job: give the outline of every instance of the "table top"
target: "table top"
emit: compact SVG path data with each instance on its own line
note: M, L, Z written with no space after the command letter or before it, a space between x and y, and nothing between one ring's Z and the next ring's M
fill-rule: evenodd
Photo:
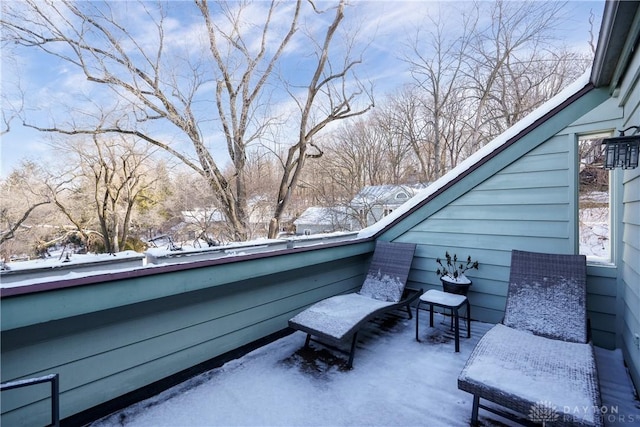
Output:
M453 307L457 307L463 304L467 300L467 296L456 294L431 289L420 296L420 300L424 302L430 303L442 306Z

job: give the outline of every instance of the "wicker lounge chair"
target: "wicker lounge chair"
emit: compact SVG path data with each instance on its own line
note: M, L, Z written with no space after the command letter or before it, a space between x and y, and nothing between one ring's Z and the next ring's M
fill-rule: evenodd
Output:
M546 254L518 251L512 251L510 279L504 320L486 333L472 352L458 379L458 388L474 395L471 424L477 425L479 407L523 424L539 423L557 426L602 426L603 422L600 410L600 395L593 347L589 341L586 310L586 258L581 255ZM481 398L494 403L489 405L482 403Z
M307 347L311 340L340 351L340 345L351 338L351 343L347 368L352 368L358 331L365 323L386 312L399 308L406 308L409 318L412 318L410 305L422 292L405 287L415 250L415 244L382 242L378 240L367 275L359 292L330 297L316 303L289 320L289 327L308 333L305 343ZM312 336L320 339L312 339Z

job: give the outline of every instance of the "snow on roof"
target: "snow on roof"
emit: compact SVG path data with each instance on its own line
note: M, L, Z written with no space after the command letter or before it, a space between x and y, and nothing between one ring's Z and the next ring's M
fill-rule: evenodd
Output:
M19 271L46 268L52 268L64 266L70 266L106 262L117 260L130 259L134 260L144 258L144 254L139 253L131 250L127 250L113 254L101 253L103 254L70 254L64 257L58 256L52 256L45 258L39 258L26 261L12 262L7 264L11 271Z
M0 274L0 288L4 289L57 281L74 279L82 277L93 276L120 271L131 271L142 267L146 264L145 255L131 250L127 250L113 254L71 254L63 256L53 256L43 259L39 258L32 260L7 263L5 266L6 270Z
M331 225L335 223L338 215L342 218L346 213L347 211L345 207L308 207L294 222L295 225L306 224Z
M405 193L409 197L413 196L420 189L425 186L420 185L416 186L406 185L380 185L376 186L366 186L361 189L352 200L350 204L359 205L363 205L377 203L388 200L395 200L397 194L401 192ZM399 199L399 203L403 202L407 199Z
M470 169L474 165L493 154L514 137L577 93L590 83L590 70L587 70L583 75L563 90L486 145L470 156L446 174L417 194L391 213L375 223L359 232L358 237L365 238L374 236L426 199Z
M198 208L194 210L181 211L181 214L185 221L190 223L205 222L211 221L216 222L221 222L225 221L224 215L216 208L206 209L208 208Z

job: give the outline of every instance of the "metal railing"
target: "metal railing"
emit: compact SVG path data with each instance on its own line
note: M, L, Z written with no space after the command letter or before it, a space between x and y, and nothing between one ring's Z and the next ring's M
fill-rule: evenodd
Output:
M52 422L49 426L59 427L60 423L59 402L59 374L56 373L37 378L32 378L8 382L0 384L0 391L5 391L30 386L44 383L51 382L51 418Z

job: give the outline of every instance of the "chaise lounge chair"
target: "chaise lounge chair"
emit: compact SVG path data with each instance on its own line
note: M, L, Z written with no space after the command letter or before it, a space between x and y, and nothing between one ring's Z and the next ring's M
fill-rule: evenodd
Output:
M503 322L490 329L479 342L470 356L458 379L458 388L474 395L471 425L477 425L479 407L522 424L540 423L556 426L603 426L599 387L593 347L589 341L586 310L586 258L580 255L545 254L513 250L506 308ZM484 405L482 399L493 403Z
M374 253L368 272L360 291L331 297L316 303L289 320L289 327L308 333L304 347L308 346L313 336L319 338L312 340L339 351L338 346L351 338L351 344L347 368L352 368L358 332L363 325L377 316L394 309L405 307L410 318L412 318L410 305L422 292L417 290L405 288L416 245L405 243L394 243L378 241Z

